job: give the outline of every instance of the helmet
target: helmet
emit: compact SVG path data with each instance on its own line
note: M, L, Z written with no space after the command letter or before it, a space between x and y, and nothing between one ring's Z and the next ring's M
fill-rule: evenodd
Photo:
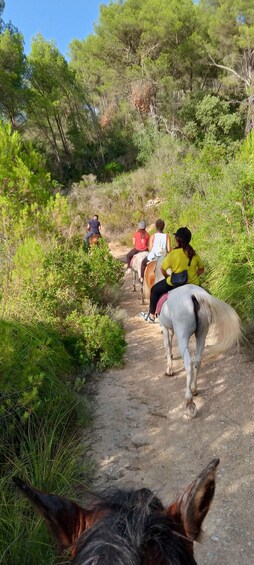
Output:
M144 221L140 221L138 224L138 229L145 229L146 227L146 222Z
M178 229L174 234L175 237L180 239L183 243L188 244L191 240L192 235L190 231L187 227L182 227Z

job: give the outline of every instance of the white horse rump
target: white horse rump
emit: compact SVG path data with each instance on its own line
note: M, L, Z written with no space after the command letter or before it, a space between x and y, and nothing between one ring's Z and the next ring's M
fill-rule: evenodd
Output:
M148 251L142 251L144 252L140 252L133 256L132 261L131 259L132 278L132 282L133 286L132 291L135 292L137 283L137 278L140 279L141 275L141 264L144 258L148 255ZM140 298L141 304L144 304L143 289L142 285L140 285Z

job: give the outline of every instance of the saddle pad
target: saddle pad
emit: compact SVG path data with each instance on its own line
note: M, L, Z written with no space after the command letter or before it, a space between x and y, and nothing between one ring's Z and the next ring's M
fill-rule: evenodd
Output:
M164 303L167 299L168 295L168 293L166 293L162 295L159 300L156 307L156 314L159 315L161 311L161 309Z

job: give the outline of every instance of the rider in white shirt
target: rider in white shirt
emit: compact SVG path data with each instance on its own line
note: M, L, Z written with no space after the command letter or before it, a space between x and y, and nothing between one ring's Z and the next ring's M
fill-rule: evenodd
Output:
M141 276L139 280L143 284L144 271L148 262L158 258L158 257L167 255L171 248L169 235L162 232L164 231L165 223L162 219L158 219L155 224L157 232L151 235L149 242L149 254L143 260L141 266Z

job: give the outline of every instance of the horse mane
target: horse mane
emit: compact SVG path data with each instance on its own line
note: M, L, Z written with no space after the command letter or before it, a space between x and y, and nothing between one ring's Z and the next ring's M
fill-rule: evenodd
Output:
M156 263L155 274L155 283L160 282L158 281L163 280L164 277L161 271L161 266L166 256L162 255L157 259Z
M206 467L171 504L164 507L159 498L146 488L125 490L121 489L108 489L99 495L91 492L94 501L84 508L68 498L41 491L30 485L18 477L13 477L14 482L21 492L35 507L39 513L47 522L48 526L56 541L61 552L66 548L71 552L73 565L197 565L193 553L193 542L198 539L204 519L212 503L215 487L215 473L220 459L215 458Z
M196 563L191 551L188 551L188 540L181 532L181 528L172 517L163 515L164 508L160 500L148 489L143 488L137 491L131 490L116 490L102 494L101 499L92 509L101 512L103 517L90 528L84 532L78 541L77 548L77 554L73 561L73 565L144 565L148 564L165 565L195 565Z

